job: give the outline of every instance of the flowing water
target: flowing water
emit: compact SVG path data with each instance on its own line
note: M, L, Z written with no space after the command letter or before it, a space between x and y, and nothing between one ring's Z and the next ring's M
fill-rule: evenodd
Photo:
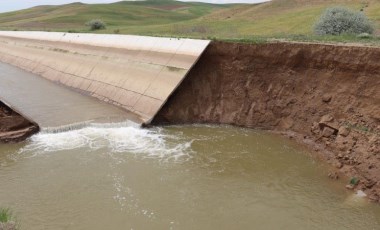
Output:
M354 195L344 189L344 181L338 182L327 179L327 167L310 156L306 150L282 137L260 131L228 127L200 126L175 126L162 128L144 129L133 127L108 128L92 127L56 134L39 134L22 144L0 145L0 206L11 207L18 218L21 228L30 230L53 229L88 229L95 230L114 229L293 229L380 229L380 207Z

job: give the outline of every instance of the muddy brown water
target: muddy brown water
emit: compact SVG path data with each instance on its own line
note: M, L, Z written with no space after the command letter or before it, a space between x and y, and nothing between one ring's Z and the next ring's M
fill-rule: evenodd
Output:
M0 145L0 205L12 208L17 217L22 229L115 229L312 229L380 229L380 207L354 195L344 189L344 181L334 181L327 179L327 166L315 160L300 146L280 136L260 131L222 126L174 126L162 128L144 129L133 127L106 128L92 127L56 134L38 134L24 143L9 145Z

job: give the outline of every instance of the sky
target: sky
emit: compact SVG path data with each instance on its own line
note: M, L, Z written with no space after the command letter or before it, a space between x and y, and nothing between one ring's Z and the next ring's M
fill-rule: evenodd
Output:
M0 12L5 12L18 10L27 8L39 5L58 5L70 3L74 2L93 3L108 3L122 1L120 0L0 0ZM218 3L222 4L229 3L253 3L264 2L268 0L181 0L184 1L198 1L203 2Z

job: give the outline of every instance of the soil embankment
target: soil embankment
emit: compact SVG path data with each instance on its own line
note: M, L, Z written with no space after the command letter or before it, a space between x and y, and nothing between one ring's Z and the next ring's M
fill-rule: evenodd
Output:
M343 175L359 178L359 184L354 188L363 190L372 201L380 201L380 48L307 44L277 43L255 45L214 42L209 47L196 65L156 117L152 124L214 123L219 124L229 124L254 128L262 128L281 132L309 146L321 157L334 166L335 170L329 176L336 177Z
M37 133L39 129L38 126L29 121L17 113L12 110L7 106L0 101L0 143L13 142L18 142L24 140L29 137L35 133Z

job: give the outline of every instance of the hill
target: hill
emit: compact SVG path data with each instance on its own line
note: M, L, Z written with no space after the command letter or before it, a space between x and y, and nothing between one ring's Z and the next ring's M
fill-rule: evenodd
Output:
M88 4L76 3L59 6L40 6L24 10L0 14L0 29L68 31L89 32L84 24L89 20L99 18L107 22L107 29L97 32L102 33L115 33L172 36L199 37L236 38L244 39L256 36L274 37L305 36L311 36L313 25L320 15L327 7L341 5L357 10L361 10L374 22L377 34L380 34L380 1L374 0L281 0L274 0L270 2L259 4L235 4L221 5L201 3L180 2L167 0L159 1L152 0L133 2L126 1L109 4Z
M109 4L91 4L75 3L58 6L39 6L24 10L0 14L0 27L4 28L8 28L28 30L82 30L86 29L84 24L89 20L98 18L104 20L110 28L119 27L138 27L150 25L160 25L191 20L209 14L218 9L222 9L229 6L208 4L202 3L189 3L173 1L167 1L137 1L135 2L125 1Z

